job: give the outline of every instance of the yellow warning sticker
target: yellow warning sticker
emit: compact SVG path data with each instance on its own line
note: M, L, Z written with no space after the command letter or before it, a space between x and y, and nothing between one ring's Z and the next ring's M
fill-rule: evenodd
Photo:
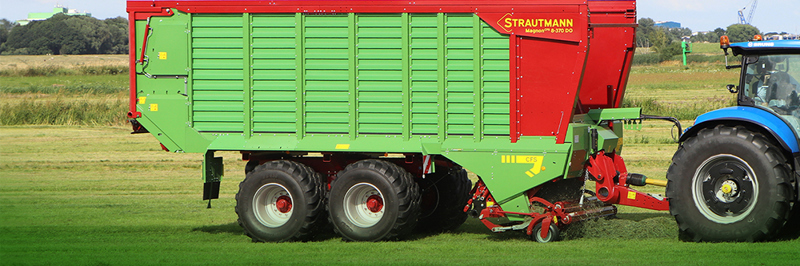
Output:
M502 155L501 158L501 163L510 163L533 164L537 164L541 165L541 161L543 160L543 156L525 155Z
M138 99L138 103L141 104L145 104L146 102L146 98L148 97L139 97Z
M627 197L628 199L635 200L636 198L636 194L637 196L636 192L630 191L629 190Z
M150 111L154 112L158 111L158 104L150 104Z
M538 174L546 168L542 166L543 156L529 155L501 155L501 163L529 164L533 164L532 168L525 172L529 177L533 177L534 175Z
M335 149L349 149L350 145L351 144L337 144L335 147Z
M158 54L158 58L161 60L166 60L167 58L167 52L159 52Z

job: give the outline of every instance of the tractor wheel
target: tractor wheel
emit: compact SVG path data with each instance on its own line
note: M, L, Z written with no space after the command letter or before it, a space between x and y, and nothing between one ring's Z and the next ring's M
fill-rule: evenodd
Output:
M782 240L791 240L795 239L800 238L800 202L794 202L792 210L782 230L778 233L778 237Z
M422 213L417 226L419 230L434 232L454 230L466 221L467 215L464 209L470 197L471 183L468 177L466 170L459 166L451 168L443 168L421 180L420 185L422 192Z
M542 227L542 223L540 222L534 226L533 231L532 229L531 239L536 241L540 243L545 243L559 241L560 239L560 232L557 226L552 223L550 224L547 236L544 238L541 237Z
M668 181L666 195L669 199L670 212L675 218L679 226L680 238L687 241L759 241L772 239L783 225L789 211L791 192L789 169L785 158L778 147L759 134L740 126L731 127L721 125L714 128L702 130L682 144L674 156L667 174Z
M237 203L236 210L239 217L238 221L248 235L256 242L304 241L313 237L315 230L325 222L323 216L324 192L320 174L309 167L299 163L291 161L279 160L281 161L271 161L254 168L240 184L239 191L236 196Z
M415 227L420 211L420 204L419 189L412 176L405 170L392 163L380 160L368 159L351 164L337 174L337 178L332 183L328 202L329 218L336 232L346 240L357 241L373 241L390 240L407 236Z

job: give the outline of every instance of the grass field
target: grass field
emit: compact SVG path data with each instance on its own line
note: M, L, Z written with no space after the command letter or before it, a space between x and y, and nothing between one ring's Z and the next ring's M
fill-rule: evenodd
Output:
M368 243L345 242L331 233L306 243L252 243L236 222L234 196L244 175L244 165L236 152L218 152L225 160L225 179L222 183L220 199L213 201L211 210L201 200L200 154L175 154L161 151L157 140L148 134L131 135L121 112L122 121L98 125L0 125L0 265L54 265L235 264L544 264L571 265L608 264L697 265L744 264L787 265L800 264L800 239L763 243L685 243L677 240L677 225L668 213L621 206L617 219L593 221L564 231L566 241L539 244L516 232L493 234L475 219L470 219L455 232L431 235L417 234L407 241ZM723 106L733 96L724 90L724 85L735 81L736 74L712 65L691 66L688 70L675 64L634 68L626 99L662 106L662 116L689 106L702 106L717 97ZM640 131L626 131L624 154L630 171L663 179L677 144L671 142L671 125L664 122L646 122ZM96 92L85 94L66 92L1 91L0 106L13 106L22 101L45 101L59 97L65 104L85 99L124 99L125 94ZM74 76L58 82L117 84L118 75L109 78L98 76L84 80ZM12 82L48 84L47 77L30 77ZM0 77L0 84L11 84L9 77ZM646 188L648 192L664 192L658 188ZM692 120L684 120L684 127Z
M87 265L197 264L482 264L501 262L505 264L720 264L727 261L736 264L784 264L800 263L797 251L800 240L766 243L684 243L677 240L677 227L668 213L622 207L618 219L589 222L581 228L570 228L563 233L570 239L561 242L541 244L529 240L520 233L493 234L472 218L455 232L435 235L415 235L408 241L372 243L348 243L329 233L309 243L251 243L236 223L233 197L242 178L243 164L234 153L224 153L226 168L220 199L213 201L211 209L206 209L206 203L201 201L200 154L174 154L161 151L153 137L146 134L130 135L128 128L112 127L39 126L16 126L0 128L0 175L3 181L0 192L0 264L80 264ZM661 164L675 148L674 144L659 145L663 155L651 153L652 145L630 144L625 153L640 154L639 160L629 157L630 168L635 169L640 165ZM762 258L754 254L771 254Z
M124 66L128 65L129 59L129 55L4 55L0 57L0 71L5 70L36 68L46 67L50 66L68 68L79 68L85 66Z

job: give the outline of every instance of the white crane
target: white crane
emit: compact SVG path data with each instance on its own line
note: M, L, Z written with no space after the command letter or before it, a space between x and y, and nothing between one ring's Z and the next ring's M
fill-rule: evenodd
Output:
M757 4L757 0L752 0L751 4L749 4L738 11L739 20L739 24L749 24L753 21L752 20ZM743 15L744 10L748 8L749 5L750 9L747 18L745 18L744 13Z

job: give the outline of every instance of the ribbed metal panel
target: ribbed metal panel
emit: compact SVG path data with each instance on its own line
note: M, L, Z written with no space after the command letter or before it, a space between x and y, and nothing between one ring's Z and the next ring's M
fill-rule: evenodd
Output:
M438 131L438 109L438 65L437 61L438 55L438 51L437 14L412 14L410 20L411 26L411 30L410 34L411 38L411 102L411 132L415 135L435 135Z
M509 43L507 35L502 35L485 23L481 23L482 27L482 43L481 47L482 51L482 71L483 127L484 135L505 136L509 135L509 97Z
M357 80L356 89L358 105L357 116L358 134L381 134L398 135L402 134L403 116L402 98L403 94L402 55L402 29L401 14L357 14L355 19L356 23L356 76Z
M447 135L472 135L474 131L474 99L474 55L473 38L480 38L474 35L473 24L473 14L448 14L445 19L445 106L447 129Z
M297 77L296 49L295 14L277 15L254 14L252 18L252 51L253 63L252 67L253 75L253 132L285 133L295 133L297 120L296 93L298 89L295 81Z
M192 122L195 130L202 131L242 132L244 127L243 114L243 96L244 92L243 67L243 41L242 14L197 14L192 16L192 100Z
M304 66L301 66L304 71L305 100L306 114L305 129L307 134L321 133L348 134L349 128L349 85L348 52L349 47L348 38L348 16L344 15L303 15Z
M252 129L252 133L289 133L302 137L308 134L347 134L353 137L366 134L396 135L406 137L417 135L449 135L474 136L478 142L483 136L508 135L509 111L508 36L500 34L472 14L344 14L340 15L280 14L194 15L192 25L193 123L196 130L236 132ZM241 28L248 18L250 28Z

